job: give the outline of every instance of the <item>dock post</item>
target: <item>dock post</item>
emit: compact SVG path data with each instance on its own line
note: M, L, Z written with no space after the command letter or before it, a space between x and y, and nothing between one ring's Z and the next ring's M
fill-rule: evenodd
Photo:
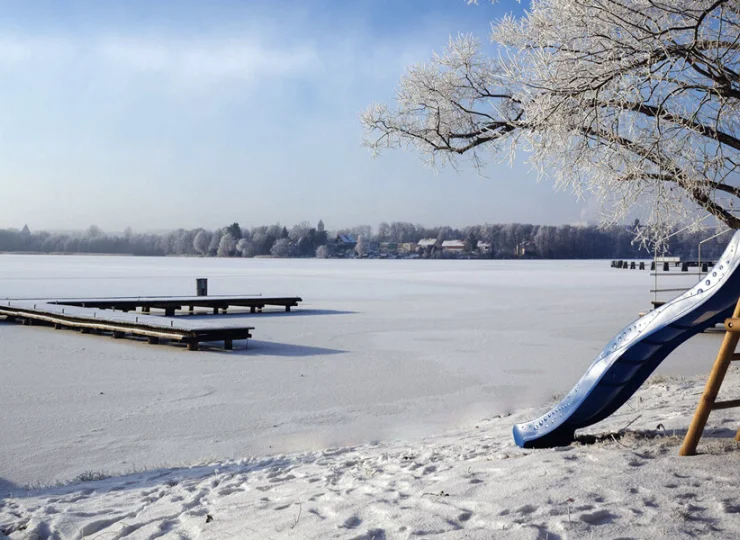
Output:
M62 325L59 323L55 323L54 326L55 329L62 329Z
M171 307L167 307L166 309L165 307L165 316L170 317L174 316L175 312L175 309Z
M640 262L639 265L639 270L645 270L645 262Z
M702 263L702 269L701 269L703 273L707 273L708 271L708 264L706 263Z
M196 278L196 296L207 296L208 294L207 290L208 286L208 280L205 278Z
M219 311L219 308L217 307L213 307L213 313L214 315L218 315Z
M194 306L192 305L190 305L188 310L190 314L193 314L194 312Z
M256 306L251 306L250 309L250 313L255 313L256 311Z
M148 343L151 344L159 344L160 340L160 338L155 336L149 336L148 339Z
M31 319L25 318L22 321L22 325L27 326L33 325Z
M684 272L688 272L688 264L687 262L683 262L681 266L681 271Z
M292 311L291 310L291 306L290 305L286 305L285 307L285 311L288 312Z
M664 272L668 272L669 270L669 264L668 262L664 262L663 265L663 270Z
M224 340L224 349L227 350L232 350L233 348L233 340L231 339L228 339Z
M187 343L187 350L192 351L197 351L199 350L199 346L198 342L194 341L191 341Z
M653 271L655 271L656 267L655 261L653 261L652 263L651 261L651 266L650 270Z
M142 313L150 314L150 307L146 306L143 306L142 309Z
M634 270L635 268L636 270L636 262L634 261L633 260L630 264L630 269Z
M114 331L113 334L113 338L116 339L121 339L125 337L125 336L124 332L120 331Z

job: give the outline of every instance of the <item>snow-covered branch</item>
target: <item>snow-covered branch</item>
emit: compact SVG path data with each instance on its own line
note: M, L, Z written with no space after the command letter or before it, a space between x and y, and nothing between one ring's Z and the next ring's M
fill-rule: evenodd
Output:
M700 219L707 212L731 227L740 228L740 221L733 215L740 190L740 0L533 0L527 14L521 18L507 17L493 23L491 36L499 51L497 58L483 52L479 42L469 35L452 39L445 52L425 64L411 67L401 80L394 107L376 103L361 117L366 129L365 142L375 153L385 148L410 146L422 152L432 164L470 158L479 167L488 151L503 158L522 148L543 176L579 194L589 190L603 201L606 222L620 221L638 211L656 239L673 224Z

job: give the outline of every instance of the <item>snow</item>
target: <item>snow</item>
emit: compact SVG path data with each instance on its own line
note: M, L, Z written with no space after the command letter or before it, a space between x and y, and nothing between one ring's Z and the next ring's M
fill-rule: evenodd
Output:
M527 410L509 416L488 418L412 441L393 441L218 462L183 468L162 468L119 477L28 492L14 488L0 503L0 530L11 538L153 538L328 538L389 539L428 536L447 539L532 539L635 538L668 539L705 537L734 538L740 528L740 505L737 494L740 454L732 437L738 421L725 411L713 413L700 456L680 459L676 452L702 389L701 380L668 379L647 384L625 407L599 427L615 435L591 445L575 443L567 447L544 450L522 450L512 444L509 427L535 413ZM740 374L734 370L728 377L726 390L740 394ZM629 433L619 439L619 431L632 422Z
M177 346L160 346L0 322L0 528L15 539L56 532L59 538L130 536L304 538L402 538L435 531L443 538L489 538L491 529L507 530L501 538L678 537L684 534L736 529L740 513L732 502L737 478L734 453L678 459L679 430L686 429L701 390L700 381L678 379L646 387L614 416L592 430L618 430L642 414L629 429L654 430L661 423L660 438L636 437L561 450L525 451L513 446L511 426L544 411L554 395L568 391L606 342L649 304L650 272L611 269L607 261L529 261L285 260L29 256L0 255L0 298L165 295L191 294L195 277L208 277L210 293L303 297L304 301L293 313L231 314L223 317L255 327L249 350L188 352ZM705 333L679 348L659 370L665 376L707 376L722 335ZM731 410L710 417L717 452L734 432ZM22 485L47 486L101 473L113 479L26 492ZM728 383L740 395L740 378L734 373Z

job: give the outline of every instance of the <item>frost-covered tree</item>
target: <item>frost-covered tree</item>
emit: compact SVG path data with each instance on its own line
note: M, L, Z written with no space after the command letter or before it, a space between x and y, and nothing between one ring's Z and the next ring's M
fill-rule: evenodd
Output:
M211 234L209 243L208 248L208 255L217 255L218 249L220 244L221 238L223 234L221 230L216 230Z
M320 245L316 250L315 254L316 258L318 258L325 259L330 257L331 253L329 247L326 245Z
M204 230L200 230L195 236L193 242L193 246L196 252L203 256L207 256L209 251L209 246L211 238L211 234Z
M478 241L477 237L473 231L468 233L465 239L464 244L465 251L469 252L473 252L477 251Z
M357 242L355 246L355 252L359 255L361 256L367 253L367 245L365 239L365 237L361 235L357 238Z
M85 232L85 237L88 239L95 239L103 237L105 234L98 226L94 225L90 225ZM27 225L25 225L23 230L28 230Z
M217 252L217 256L222 257L228 257L233 255L236 248L236 239L229 233L225 233L220 239L218 248Z
M237 222L234 222L225 229L226 233L230 234L233 238L237 240L242 238L242 230L240 226Z
M249 253L249 247L250 241L245 238L240 238L236 245L236 249L239 254L243 257L247 257Z
M394 107L375 103L363 115L367 145L376 152L389 147L413 147L422 151L430 163L455 162L464 156L480 167L487 152L511 158L517 149L526 150L542 176L579 194L590 190L602 201L606 222L620 222L641 213L641 234L660 240L671 225L687 221L695 223L708 213L731 228L740 228L740 219L734 215L740 194L740 0L532 0L528 13L520 18L508 16L492 24L492 40L502 54L487 55L472 36L459 36L429 62L411 67L401 80Z
M273 256L278 257L285 258L293 256L294 251L293 246L288 238L280 238L275 242L270 251Z

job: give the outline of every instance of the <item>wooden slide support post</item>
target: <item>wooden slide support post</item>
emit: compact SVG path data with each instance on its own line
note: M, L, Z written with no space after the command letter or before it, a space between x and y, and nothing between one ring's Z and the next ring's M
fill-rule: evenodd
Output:
M160 338L155 336L149 336L148 339L148 343L151 344L159 344L160 340Z
M709 416L712 410L735 407L740 405L740 400L736 400L716 403L716 399L725 376L731 362L740 358L734 354L740 337L740 321L735 320L740 316L740 298L733 313L733 320L726 320L725 325L726 331L723 341L691 424L679 452L679 456L689 456L696 455L696 450ZM740 430L736 436L737 441L740 436Z

